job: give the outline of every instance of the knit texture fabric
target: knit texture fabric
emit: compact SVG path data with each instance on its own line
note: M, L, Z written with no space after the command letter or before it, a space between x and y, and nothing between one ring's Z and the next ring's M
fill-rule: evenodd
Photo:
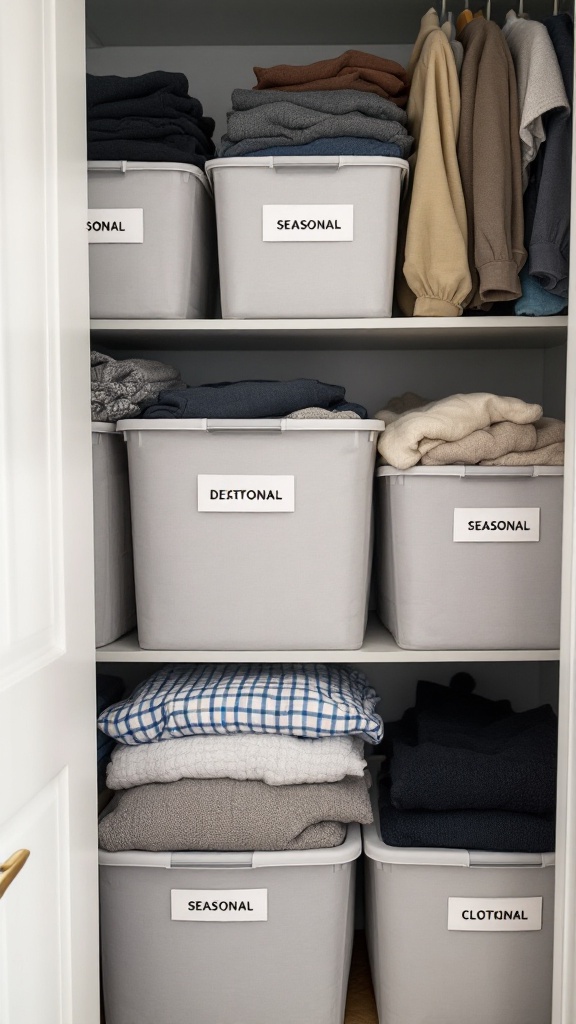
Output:
M358 113L384 121L394 121L406 127L408 120L407 113L394 103L375 94L346 89L330 92L309 90L294 93L288 96L283 92L272 90L257 91L245 89L235 89L232 93L232 111L246 111L269 105L288 102L294 105L336 116L351 113Z
M531 277L525 265L520 274L520 278L522 289L522 295L515 303L514 311L516 316L549 316L561 314L567 305L567 299L558 296L546 290L537 278Z
M560 420L543 417L534 423L521 425L508 421L498 422L486 428L475 431L458 441L440 444L421 459L421 465L439 466L456 464L475 465L562 465L564 461L564 446L565 424Z
M354 111L341 114L334 114L300 106L287 100L283 102L269 104L250 110L230 111L227 116L227 133L223 136L219 150L222 156L241 156L261 148L274 148L290 145L302 146L322 138L351 137L376 139L381 142L391 142L398 146L403 156L410 153L413 141L405 127L396 120L387 120Z
M179 372L170 365L157 361L142 359L119 360L92 350L91 355L91 410L92 420L96 422L115 422L121 419L139 416L141 411L141 405L147 401L156 400L161 391L169 386L171 390L183 389L187 386L181 381Z
M185 850L228 851L272 851L313 849L338 845L345 839L347 823L358 822L366 825L373 820L367 782L363 776L334 783L272 787L261 781L239 781L228 779L184 779L176 782L139 786L122 793L115 808L99 823L100 848L113 852L128 850L173 851Z
M400 107L407 105L408 77L404 68L396 62L361 51L350 49L337 57L302 66L279 65L268 68L254 67L257 80L255 90L268 89L280 89L291 92L314 90L333 90L352 89L370 92L391 100Z
M546 137L546 131L543 115L556 108L562 108L568 112L570 108L558 62L551 39L544 25L535 20L519 18L512 9L508 14L502 31L511 52L516 72L519 108L519 131L521 143L523 189L528 186L528 166L535 158Z
M171 389L161 392L157 402L148 405L143 414L145 418L211 418L232 419L272 417L283 417L299 410L314 407L322 408L328 411L349 411L357 413L362 419L367 417L366 409L358 404L345 401L345 387L325 383L311 379L298 379L290 381L248 381L213 383L175 391Z
M114 751L107 773L107 784L110 789L126 789L150 783L168 783L184 778L227 778L241 780L259 780L273 786L335 782L347 776L362 776L365 768L362 739L348 736L328 737L312 740L289 736L249 734L196 736L131 746L119 744Z
M401 147L393 143L383 142L373 139L366 139L350 137L337 137L333 139L319 139L307 144L299 146L281 146L259 149L243 154L244 157L287 156L302 156L306 157L335 155L340 156L378 156L392 158L401 158L403 155ZM257 139L254 145L258 145ZM224 156L230 156L227 152Z
M474 18L458 36L465 49L461 77L461 109L458 157L468 221L468 255L473 287L466 304L474 309L490 309L492 302L514 300L522 295L518 273L525 261L522 183L518 97L515 72L510 52L500 29L495 23L484 18Z
M510 421L516 424L531 424L542 418L542 407L535 404L528 404L517 398L497 396L486 393L471 393L454 395L398 415L389 408L376 414L376 418L382 419L386 424L386 430L379 436L378 450L386 462L399 469L408 470L444 442L458 442L476 431L483 430L500 421Z

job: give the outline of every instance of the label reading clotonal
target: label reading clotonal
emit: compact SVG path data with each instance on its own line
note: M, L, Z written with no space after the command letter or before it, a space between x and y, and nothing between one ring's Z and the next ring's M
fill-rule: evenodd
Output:
M448 899L448 930L465 931L535 931L542 929L542 897L512 898L457 898L453 897Z
M454 508L453 542L490 542L494 543L509 542L538 542L540 538L540 508L496 507L475 507L471 508Z
M198 475L198 512L293 512L295 508L295 479L293 475Z
M133 208L135 209L88 209L87 231L89 243L142 243L144 230L143 209Z
M263 205L263 241L268 242L312 241L353 241L354 211L353 204L316 205Z
M171 890L171 920L198 922L214 921L218 922L247 921L267 921L268 917L267 897L268 889L255 889L225 890L185 890L175 889Z

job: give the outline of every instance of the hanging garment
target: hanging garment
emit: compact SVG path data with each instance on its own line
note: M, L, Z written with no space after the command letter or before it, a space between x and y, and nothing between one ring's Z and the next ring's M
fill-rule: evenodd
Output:
M546 132L543 115L557 107L569 111L569 104L553 44L544 25L536 21L517 17L515 11L510 11L506 17L503 33L513 58L516 73L519 108L519 129L521 144L523 190L528 186L528 168L546 137Z
M482 17L468 22L458 37L465 47L461 79L461 110L458 154L467 213L469 262L473 288L466 304L474 309L490 309L493 302L517 299L521 294L519 271L525 263L523 202L517 90L514 67L509 49L498 26Z
M516 302L514 306L515 316L549 316L561 314L566 309L567 299L559 297L546 290L537 278L530 276L526 264L520 274L520 278L522 289L522 295ZM535 163L540 159L538 156ZM526 195L530 189L529 185Z
M456 29L452 21L445 21L441 27L449 42L452 50L458 75L460 75L464 56L464 52L462 43L456 39Z
M362 776L366 766L363 754L363 739L352 736L337 736L311 739L282 735L240 733L222 735L185 737L129 746L117 743L107 773L108 789L126 789L150 783L168 783L184 778L227 778L241 780L259 780L272 786L336 782L347 776ZM104 741L108 738L99 733Z
M185 779L165 784L151 784L135 787L124 792L99 825L100 848L113 852L125 850L175 851L179 850L234 851L273 851L310 849L340 845L346 834L345 825L354 822L369 824L373 819L366 777L348 777L337 783L309 784L271 787L260 781L240 781L229 779Z
M406 105L408 86L408 79L405 69L397 62L356 50L348 50L338 57L303 66L279 65L269 68L254 67L257 80L256 90L267 89L278 89L287 91L355 89L361 91L372 92L389 99L401 107Z
M528 269L531 275L550 293L566 302L568 297L568 271L569 265L572 144L572 109L556 108L545 116L546 141L539 155L534 205L529 214L532 225L528 241L529 257ZM573 95L574 49L574 25L569 15L561 14L544 22L552 41L568 99L571 106Z
M377 418L382 419L386 424L386 429L379 435L378 450L386 462L398 469L406 470L418 464L423 456L431 452L444 442L457 442L476 431L482 430L497 422L508 421L517 424L531 424L541 419L543 410L540 405L526 403L516 397L505 397L484 393L454 395L406 412L399 415L388 408L376 414Z
M411 87L407 110L409 127L415 138L416 150L411 160L411 189L406 226L401 226L399 256L404 259L396 297L403 313L408 316L459 316L472 287L468 259L466 212L456 150L460 113L460 90L455 62L446 35L440 28L437 13L432 9L422 18L421 29L410 60Z
M188 80L183 74L158 71L134 77L87 75L87 113L88 159L97 160L172 161L190 163L203 168L206 159L214 155L215 149L212 139L215 123L210 117L204 117L201 102L188 95Z
M300 146L324 138L348 137L371 138L383 142L391 142L398 146L403 156L410 153L413 141L404 126L397 121L373 117L354 111L336 114L304 107L288 100L243 111L230 111L227 116L227 133L223 136L219 150L221 156L242 156L260 149L296 145Z

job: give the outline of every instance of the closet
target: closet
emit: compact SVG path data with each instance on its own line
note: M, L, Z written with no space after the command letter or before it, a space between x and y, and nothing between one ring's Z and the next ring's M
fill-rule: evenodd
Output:
M517 712L550 702L560 714L553 1024L572 1024L576 1018L576 793L576 583L574 465L576 457L576 293L573 282L568 316L526 317L483 315L447 318L259 320L88 320L88 262L83 229L86 203L83 68L95 75L139 75L151 70L182 71L216 125L215 141L224 133L232 89L253 87L253 65L306 64L354 47L396 60L406 67L426 4L417 0L336 0L281 0L240 5L230 0L86 0L86 53L81 0L26 0L14 10L0 12L0 99L7 112L15 80L23 90L0 132L3 170L0 180L0 236L8 238L15 258L0 264L0 298L5 306L6 391L2 416L6 439L1 459L16 483L3 497L6 524L0 536L8 570L4 595L8 682L0 695L0 861L21 847L32 849L9 907L0 904L0 1024L52 1023L95 1024L98 1018L94 691L94 667L136 685L164 662L333 662L360 667L381 696L380 712L385 721L397 720L412 703L419 678L446 684L458 670L472 673L478 693L494 699L508 698ZM88 360L89 347L118 359L140 357L169 362L189 383L306 377L337 382L372 414L392 396L411 390L431 400L459 392L487 391L541 404L547 415L566 419L561 648L557 650L411 651L400 648L372 610L362 648L351 651L141 650L135 631L93 652L92 501ZM14 979L29 940L21 921L39 932L32 944L42 1004ZM526 13L541 19L554 13L553 0L530 0ZM501 26L511 4L492 0L490 15ZM46 708L46 692L52 696L42 722L27 726L37 707ZM33 422L27 424L23 395L33 406ZM42 921L32 907L41 892ZM18 780L3 793L6 778ZM35 858L35 839L44 855Z

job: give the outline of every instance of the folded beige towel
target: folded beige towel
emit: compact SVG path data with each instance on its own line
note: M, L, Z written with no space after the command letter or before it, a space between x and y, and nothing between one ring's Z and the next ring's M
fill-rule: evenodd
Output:
M166 851L255 851L305 850L339 845L345 840L346 824L353 822L367 824L373 821L367 777L358 777L347 777L335 783L270 786L261 781L240 781L229 779L184 779L175 782L143 785L125 791L99 825L99 839L102 849L112 852L131 850Z
M517 398L493 395L488 393L471 393L454 395L398 414L394 410L403 400L395 400L384 410L375 415L386 423L386 430L379 436L378 449L385 461L396 468L403 470L409 469L444 442L457 442L496 423L508 421L514 424L532 424L542 418L542 406L535 404L528 404ZM401 396L406 399L418 396Z

